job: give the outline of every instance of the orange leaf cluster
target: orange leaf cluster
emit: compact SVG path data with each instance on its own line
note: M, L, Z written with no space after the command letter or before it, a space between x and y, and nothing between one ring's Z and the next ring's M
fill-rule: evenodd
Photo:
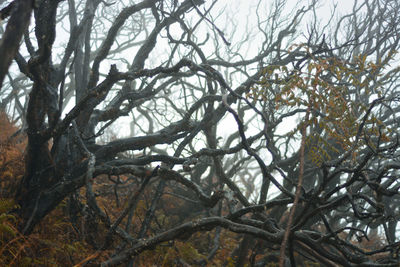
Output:
M8 118L4 112L0 112L0 191L2 197L13 197L15 192L18 181L23 175L24 165L23 155L26 144L25 138L21 137L18 135L14 136L18 129Z

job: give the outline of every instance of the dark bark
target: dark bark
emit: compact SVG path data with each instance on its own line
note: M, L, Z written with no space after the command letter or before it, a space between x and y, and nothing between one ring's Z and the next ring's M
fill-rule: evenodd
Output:
M0 18L9 18L0 46L0 83L7 74L12 59L16 59L20 73L8 73L9 79L0 108L17 110L27 133L25 172L15 197L19 207L16 212L22 219L21 229L26 235L65 198L70 197L70 218L75 227L86 223L86 229L80 232L96 249L112 251L111 257L103 262L105 266L127 263L144 251L152 249L166 241L187 240L194 233L219 228L211 246L204 245L210 262L215 259L226 235L223 229L236 233L240 245L235 253L237 267L246 264L249 250L258 241L250 262L256 266L266 263L280 247L286 228L288 253L292 266L306 259L330 266L378 266L382 263L392 266L399 263L396 236L400 183L397 178L400 167L399 124L399 68L391 68L393 54L400 48L399 27L400 4L390 0L369 0L361 3L334 25L332 20L324 33L319 28L315 2L282 18L284 0L269 14L261 13L262 3L254 14L257 19L257 41L245 36L236 45L232 42L237 36L224 36L213 9L215 1L190 0L180 1L141 0L129 6L123 1L116 2L95 0L62 2L50 0L35 1L34 25L27 29L33 2L16 0L0 11ZM299 38L299 23L308 13L316 19ZM98 201L107 198L115 200L116 209L110 217ZM365 240L382 232L380 248L371 248ZM68 38L56 38L56 30L65 28L70 31ZM131 133L121 133L125 126L122 117L129 118ZM241 53L244 46L256 54L249 58ZM76 194L83 186L86 190L81 204ZM302 153L299 149L299 129L303 129ZM26 50L17 51L24 33ZM293 204L294 210L290 217L288 211ZM281 131L292 123L290 131ZM105 185L95 185L96 178ZM84 214L82 222L77 214Z
M27 28L29 24L34 2L33 0L15 0L8 6L0 11L1 21L9 15L11 16L9 20L5 31L0 41L0 59L1 57L0 66L0 92L5 77L8 72L9 67L12 61L16 55L19 49L19 44L21 40L23 35Z

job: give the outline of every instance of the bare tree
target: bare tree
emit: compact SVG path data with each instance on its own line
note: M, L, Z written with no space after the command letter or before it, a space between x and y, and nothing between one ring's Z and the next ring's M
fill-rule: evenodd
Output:
M114 249L115 253L101 264L106 266L137 261L136 256L166 241L184 239L197 232L216 230L207 259L211 259L219 248L221 228L242 235L237 249L232 252L238 267L247 262L261 267L275 256L271 251L281 249L280 262L295 265L304 259L330 266L397 266L399 241L396 237L399 214L399 146L398 131L399 91L398 86L399 68L395 66L400 37L399 18L400 5L394 0L355 1L353 8L343 16L333 10L329 18L320 17L318 0L294 5L285 0L259 1L244 22L243 10L233 16L220 8L217 1L185 0L102 1L98 0L74 1L24 1L14 0L1 5L0 18L8 20L0 45L0 58L8 59L0 63L0 85L3 78L0 107L20 122L28 138L25 173L15 197L20 207L16 212L23 220L22 232L27 234L62 201L67 198L72 223L76 223L79 214L85 218L88 241L99 250ZM164 209L164 198L176 202L179 220L172 224L158 223L157 213ZM111 217L97 202L103 195L116 200L110 206L127 203L119 214ZM147 189L153 194L138 226L138 204ZM383 239L372 248L364 242L377 234ZM25 27L32 11L34 18L29 28ZM113 127L115 133L112 138L105 135ZM24 41L18 53L16 49L23 35ZM106 227L102 230L96 227L100 221ZM96 181L101 181L103 187L96 186Z

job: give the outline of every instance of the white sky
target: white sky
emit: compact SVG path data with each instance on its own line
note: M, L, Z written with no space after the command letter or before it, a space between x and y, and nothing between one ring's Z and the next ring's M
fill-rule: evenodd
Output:
M260 34L256 35L258 30L256 26L258 22L254 13L260 0L218 0L211 14L215 21L216 26L224 32L226 37L234 46L236 42L242 38L245 33L253 32L252 40L248 42L248 47L245 47L241 53L244 58L253 58L258 52L258 47L263 38ZM339 0L335 1L329 0L320 1L317 15L323 20L329 19L334 5L336 4L338 13L345 13L351 9L355 0ZM289 17L299 8L308 5L310 1L306 0L287 0L286 11ZM119 125L112 128L117 129L117 133L122 136L126 136L130 134L129 123L131 119L123 117L113 125ZM232 118L222 122L219 128L226 131L227 133L219 132L220 135L225 137L233 131L237 131L237 127ZM259 13L261 16L264 9L266 14L270 11L269 5L275 1L263 0L258 8ZM166 50L153 53L160 54L158 60L163 61L162 57L168 57L168 48ZM158 47L162 47L164 42L163 40L158 40ZM102 65L107 73L109 66L103 63ZM203 20L204 27L211 27L208 23ZM288 128L290 128L290 120L288 120ZM282 132L289 131L282 128ZM125 68L118 68L123 71ZM219 40L221 45L223 41ZM210 47L210 53L213 52ZM228 15L228 24L227 21L227 13ZM305 23L305 20L300 23ZM234 34L230 35L232 31Z

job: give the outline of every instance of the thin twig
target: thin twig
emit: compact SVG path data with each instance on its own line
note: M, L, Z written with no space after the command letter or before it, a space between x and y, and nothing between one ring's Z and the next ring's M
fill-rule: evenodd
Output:
M284 237L281 244L280 252L279 267L283 267L285 259L285 252L287 244L291 231L291 227L293 220L296 208L300 197L301 189L303 181L304 167L304 154L306 138L306 130L310 112L311 110L311 104L309 104L306 114L305 120L302 129L302 137L300 151L300 158L299 175L299 179L297 184L295 196L293 204L291 208L285 232Z

